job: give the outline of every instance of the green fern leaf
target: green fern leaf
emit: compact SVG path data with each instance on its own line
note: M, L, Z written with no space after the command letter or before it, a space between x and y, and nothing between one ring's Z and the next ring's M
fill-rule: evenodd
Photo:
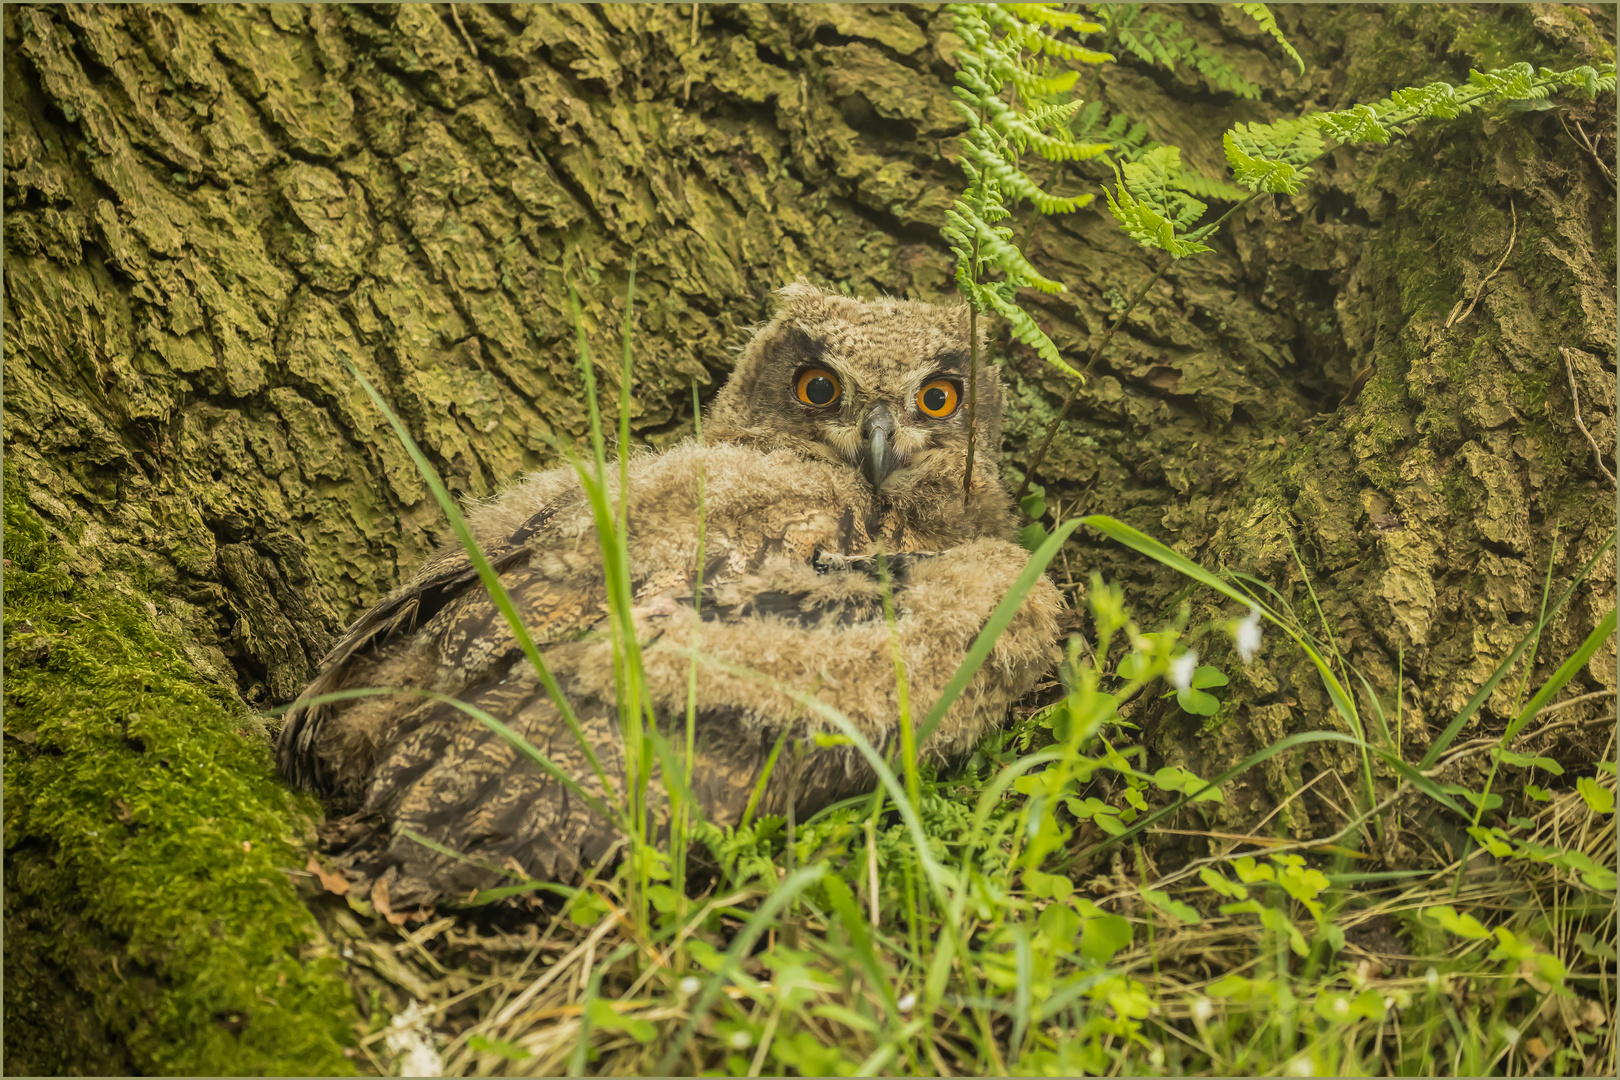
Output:
M1121 176L1115 191L1104 190L1111 213L1131 237L1145 247L1165 250L1177 259L1210 250L1206 245L1176 235L1176 223L1165 211L1186 219L1186 203L1196 204L1198 213L1203 213L1204 206L1183 193L1169 189L1167 165L1172 155L1179 158L1179 152L1170 146L1157 149L1169 152L1154 159L1153 163L1127 164L1123 169L1135 171L1130 175ZM1165 198L1169 204L1156 204L1156 196Z
M1199 199L1233 202L1240 202L1251 193L1246 190L1229 184L1220 179L1212 178L1199 173L1183 172L1173 182L1172 186Z
M1471 69L1469 73L1469 85L1486 90L1494 96L1504 99L1521 99L1531 96L1534 77L1534 71L1528 63L1521 62L1504 69L1497 69L1484 73Z
M1015 338L1034 349L1045 362L1076 378L1082 378L1081 373L1063 361L1054 344L1026 312L1010 299L1004 298L996 289L987 289L985 293L990 307L1007 320Z
M1159 146L1143 154L1139 161L1122 165L1123 182L1129 192L1179 229L1184 229L1196 222L1208 206L1179 189L1175 183L1181 176L1180 150L1172 146Z
M1059 3L1010 3L999 6L1013 15L1029 22L1036 22L1082 34L1098 33L1104 30L1103 26L1089 21L1084 15L1063 10L1063 5Z
M1223 134L1223 144L1228 162L1237 181L1254 191L1293 195L1297 193L1304 177L1311 171L1307 168L1296 166L1285 161L1273 160L1246 150L1232 129Z
M1289 57L1295 61L1302 76L1306 70L1303 59L1289 42L1278 27L1274 16L1264 3L1237 3L1236 7L1256 21L1264 32L1268 33L1283 49Z
M980 259L1003 272L1009 280L1017 284L1031 286L1043 292L1056 293L1064 290L1062 283L1045 277L1039 273L1016 246L1009 242L1006 235L1011 230L998 230L987 223L962 201L958 201L953 211L947 211L947 218L977 238Z
M1390 138L1388 131L1373 108L1362 103L1349 109L1331 113L1313 114L1309 117L1326 135L1342 143L1388 143Z
M1110 54L1090 50L1048 35L1026 22L1021 21L1012 13L1010 5L982 4L984 20L1002 30L1008 40L1036 55L1044 55L1075 61L1094 64L1110 62L1115 58Z
M1453 118L1459 115L1460 109L1465 107L1457 104L1455 88L1445 83L1433 83L1421 88L1415 87L1394 91L1389 99L1395 109L1413 113L1416 117Z
M1040 99L1069 92L1078 80L1079 72L1074 70L1052 75L1037 75L1022 69L1015 69L1010 75L1009 81L1013 84L1020 97L1027 101Z
M1249 123L1235 125L1230 131L1238 147L1247 154L1257 157L1276 159L1292 165L1301 165L1318 157L1325 148L1320 130L1308 117L1285 120L1270 124Z

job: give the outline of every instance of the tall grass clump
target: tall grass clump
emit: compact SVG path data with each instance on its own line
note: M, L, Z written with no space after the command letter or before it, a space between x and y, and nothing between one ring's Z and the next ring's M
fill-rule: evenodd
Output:
M531 935L522 959L407 1016L377 1014L362 1046L382 1070L401 1065L386 1050L404 1022L417 1024L450 1074L1084 1074L1597 1071L1613 1067L1614 767L1598 766L1564 784L1560 763L1513 749L1538 730L1561 688L1615 628L1612 610L1491 748L1493 766L1547 778L1513 797L1441 782L1435 772L1466 724L1580 584L1546 597L1539 623L1422 755L1378 702L1403 700L1404 686L1375 686L1344 657L1313 598L1308 620L1258 580L1214 573L1105 514L1067 521L1041 540L1025 573L989 621L939 702L907 702L892 756L871 745L843 714L795 687L779 686L871 766L879 788L798 822L752 812L730 829L704 822L685 785L700 709L696 672L705 665L766 683L768 677L691 650L686 714L660 717L649 708L631 609L627 463L632 309L627 302L618 407L619 459L609 460L589 345L577 335L591 418L589 458L564 448L592 505L606 576L626 774L600 777L607 798L591 803L624 834L623 858L573 888L523 880L474 896L461 918L530 897ZM1191 627L1185 610L1144 628L1118 587L1093 576L1085 601L1089 632L1069 640L1057 685L955 772L941 773L917 759L923 744L1059 548L1078 528L1094 529L1232 603L1230 619ZM1291 734L1208 779L1153 762L1134 734L1155 698L1170 694L1187 713L1216 713L1225 676L1190 647L1229 634L1241 658L1250 659L1267 631L1314 665L1333 710L1318 730ZM1329 742L1353 748L1361 768L1332 832L1301 839L1213 830L1205 815L1246 771ZM448 493L380 393L357 375L411 454L560 711L573 714ZM1378 840L1400 814L1455 832L1466 843L1410 865L1391 864ZM453 918L415 930L376 922L373 932L450 959ZM584 798L577 782L494 718L459 705ZM1194 850L1160 864L1170 838L1194 840ZM816 749L783 744L777 760Z

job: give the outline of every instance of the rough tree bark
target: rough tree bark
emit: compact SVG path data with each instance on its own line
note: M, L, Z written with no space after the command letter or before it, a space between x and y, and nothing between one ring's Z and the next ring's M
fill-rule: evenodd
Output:
M937 232L956 189L948 16L936 7L58 7L7 5L4 16L6 590L6 1067L11 1071L340 1071L352 1016L336 958L294 893L315 805L287 794L271 777L259 709L294 696L337 631L448 534L409 461L347 372L350 363L380 385L456 492L484 496L586 430L566 290L577 285L595 354L616 357L627 267L638 259L634 437L656 448L690 431L692 385L711 391L772 290L800 275L855 292L948 297L951 259ZM1219 252L1170 269L1100 363L1038 477L1062 512L1110 512L1212 565L1255 574L1310 611L1291 536L1340 647L1391 706L1401 664L1406 745L1422 747L1535 619L1546 572L1567 581L1614 528L1614 489L1596 464L1614 448L1614 174L1571 134L1613 132L1613 101L1436 124L1388 148L1335 152L1297 199L1256 202L1219 241ZM1612 58L1612 8L1537 7L1278 8L1281 24L1311 65L1300 78L1253 27L1223 9L1182 9L1190 28L1269 90L1261 103L1215 93L1194 73L1108 65L1092 91L1214 174L1227 125L1374 100L1395 88L1521 60L1560 66ZM1171 712L1145 717L1151 752L1205 774L1292 731L1338 725L1308 665L1273 642L1209 723ZM1081 358L1156 265L1096 211L1033 226L1031 254L1072 291L1038 303L1060 349ZM1007 437L1013 479L1067 388L1021 348L1003 349L1011 387ZM1066 552L1067 573L1121 578L1144 618L1172 609L1183 583L1094 537ZM1244 780L1220 813L1252 822L1322 770L1354 771L1349 755L1281 756ZM1611 559L1549 627L1529 678L1548 674L1613 603ZM1283 815L1297 832L1344 800L1321 783ZM1615 688L1612 644L1569 693ZM1500 731L1518 672L1474 723ZM1575 425L1571 379L1598 453Z

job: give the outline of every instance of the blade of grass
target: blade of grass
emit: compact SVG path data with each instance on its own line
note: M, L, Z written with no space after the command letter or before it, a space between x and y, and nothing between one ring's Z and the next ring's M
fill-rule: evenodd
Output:
M902 1024L893 985L885 973L872 946L871 934L856 905L853 892L839 876L831 875L826 878L823 887L834 912L849 938L851 946L871 985L885 1005L891 1026L896 1029Z
M1242 593L1209 571L1147 535L1109 516L1093 515L1080 520L1101 532L1231 599L1258 607L1264 617L1288 635L1311 659L1337 712L1357 737L1351 741L1367 749L1358 714L1347 692L1327 662L1301 631L1280 617L1267 606ZM1370 761L1364 760L1364 771L1370 781L1371 772Z
M1080 862L1139 833L1151 825L1180 809L1208 790L1219 787L1229 780L1281 752L1296 746L1320 742L1337 742L1367 745L1354 737L1339 732L1313 731L1288 736L1260 750L1218 775L1196 791L1183 794L1169 805L1140 818L1119 835L1109 837L1085 849L1070 859L1070 863ZM1397 759L1387 751L1370 747L1407 780L1438 802L1465 818L1470 817L1467 812L1439 788L1437 784L1420 774L1410 765Z
M920 821L901 784L880 754L843 713L810 694L795 689L750 668L697 652L700 662L757 684L767 686L827 720L845 737L866 760L888 792L910 833L926 876L939 894L937 899L944 900L943 887L950 875L934 859L928 848L926 835ZM676 655L688 655L697 651L677 646L664 646Z
M1557 527L1555 524L1551 540L1547 571L1544 583L1540 614L1536 628L1532 633L1526 669L1514 698L1515 708L1522 701L1524 691L1535 665L1541 634L1541 628L1545 625L1548 599L1557 556ZM1473 816L1472 827L1478 827L1483 817L1500 763L1500 756L1493 756L1481 791L1481 795ZM1453 898L1460 889L1465 870L1472 855L1474 844L1471 834L1463 848L1451 892ZM1510 723L1499 743L1500 750L1508 750L1518 730Z
M1029 562L993 612L956 671L924 718L916 736L916 744L921 747L938 726L951 706L957 700L988 657L996 641L1015 616L1023 600L1067 539L1082 524L1084 519L1074 519L1059 526L1031 557Z
M700 460L697 477L697 548L694 568L693 605L693 643L696 647L701 642L703 584L706 554L706 464ZM672 860L677 900L677 923L685 922L688 904L685 886L687 875L688 836L690 829L690 804L685 802L671 810L675 843ZM689 661L685 723L684 789L690 793L695 757L697 698L697 662L695 656ZM696 378L691 383L693 404L694 440L702 444L701 405ZM684 971L684 951L676 956L676 971ZM752 811L752 802L744 817L745 822Z
M1607 638L1615 633L1617 624L1617 610L1612 608L1589 634L1575 654L1565 661L1541 688L1504 732L1502 746L1507 746L1523 728L1563 687L1591 658Z
M607 494L607 463L594 367L576 288L569 282L568 297L587 400L595 478L569 456L588 498L603 563L613 650L616 697L626 770L626 813L632 827L628 830L634 858L633 893L629 904L638 933L644 939L650 926L646 899L649 885L650 861L642 855L647 849L648 821L647 790L652 771L644 732L656 724L648 694L633 613L634 606L628 545L628 489L629 329L634 307L627 302L626 339L624 345L625 370L620 389L621 444L619 506L616 516ZM629 300L633 300L633 276Z
M1024 1041L1029 1028L1032 1006L1033 952L1027 928L1023 923L1014 925L1015 980L1012 1035L1009 1042L1008 1055L1009 1064L1016 1064L1019 1059Z
M600 985L603 972L631 953L637 945L628 942L621 945L603 961L592 969L582 1001L579 1029L568 1067L568 1076L583 1076L592 1033L591 1004L600 997Z
M1307 588L1312 604L1328 640L1329 648L1334 659L1338 661L1340 674L1345 683L1349 682L1349 666L1340 650L1315 591L1314 586L1292 539L1291 530L1284 528L1283 533L1295 563ZM1360 752L1365 790L1366 808L1370 808L1377 803L1376 790L1370 755L1364 746ZM1345 701L1351 711L1344 717L1351 725L1353 734L1358 738L1366 740L1365 729L1352 695L1346 692ZM1374 823L1381 839L1383 833L1383 825L1381 820Z
M902 654L886 553L880 547L876 556L884 618L889 634L892 664L895 673L902 768L904 772L907 793L914 806L920 803L920 781L917 768L917 732L913 729L906 668Z
M1575 579L1550 607L1534 627L1522 637L1517 647L1509 654L1457 715L1434 741L1418 764L1420 771L1431 768L1502 680L1532 641L1587 577L1600 559L1616 542L1617 533L1611 533L1609 537L1577 575Z
M495 605L507 622L516 640L597 776L610 800L616 800L616 787L609 778L569 703L544 662L534 641L503 584L478 545L456 503L404 424L387 404L377 390L352 362L345 360L345 365L392 427L430 489Z
M624 826L623 819L599 799L585 791L574 778L554 763L514 730L485 711L449 695L420 688L364 688L330 692L307 699L302 699L269 711L265 715L272 716L295 707L307 707L364 697L399 694L412 694L450 705L482 723L537 766L606 820Z
M806 888L820 880L828 869L826 863L817 863L792 873L767 897L750 917L727 949L718 968L711 976L691 1008L688 1018L651 1075L670 1075L681 1053L691 1039L701 1018L705 1015L723 988L726 979L752 949L755 942L775 920L777 913Z
M763 797L783 748L792 734L791 727L785 727L773 745L739 821L739 827L745 827L752 821L753 815Z

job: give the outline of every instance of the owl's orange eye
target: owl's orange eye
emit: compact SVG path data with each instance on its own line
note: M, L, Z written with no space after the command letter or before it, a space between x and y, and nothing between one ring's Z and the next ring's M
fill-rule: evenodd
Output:
M916 402L918 409L927 416L938 418L950 417L957 409L959 402L959 389L953 381L946 379L936 379L924 385L917 395Z
M808 368L799 375L796 382L797 399L804 404L816 407L830 406L837 401L841 393L841 386L837 376L832 372L823 368Z

